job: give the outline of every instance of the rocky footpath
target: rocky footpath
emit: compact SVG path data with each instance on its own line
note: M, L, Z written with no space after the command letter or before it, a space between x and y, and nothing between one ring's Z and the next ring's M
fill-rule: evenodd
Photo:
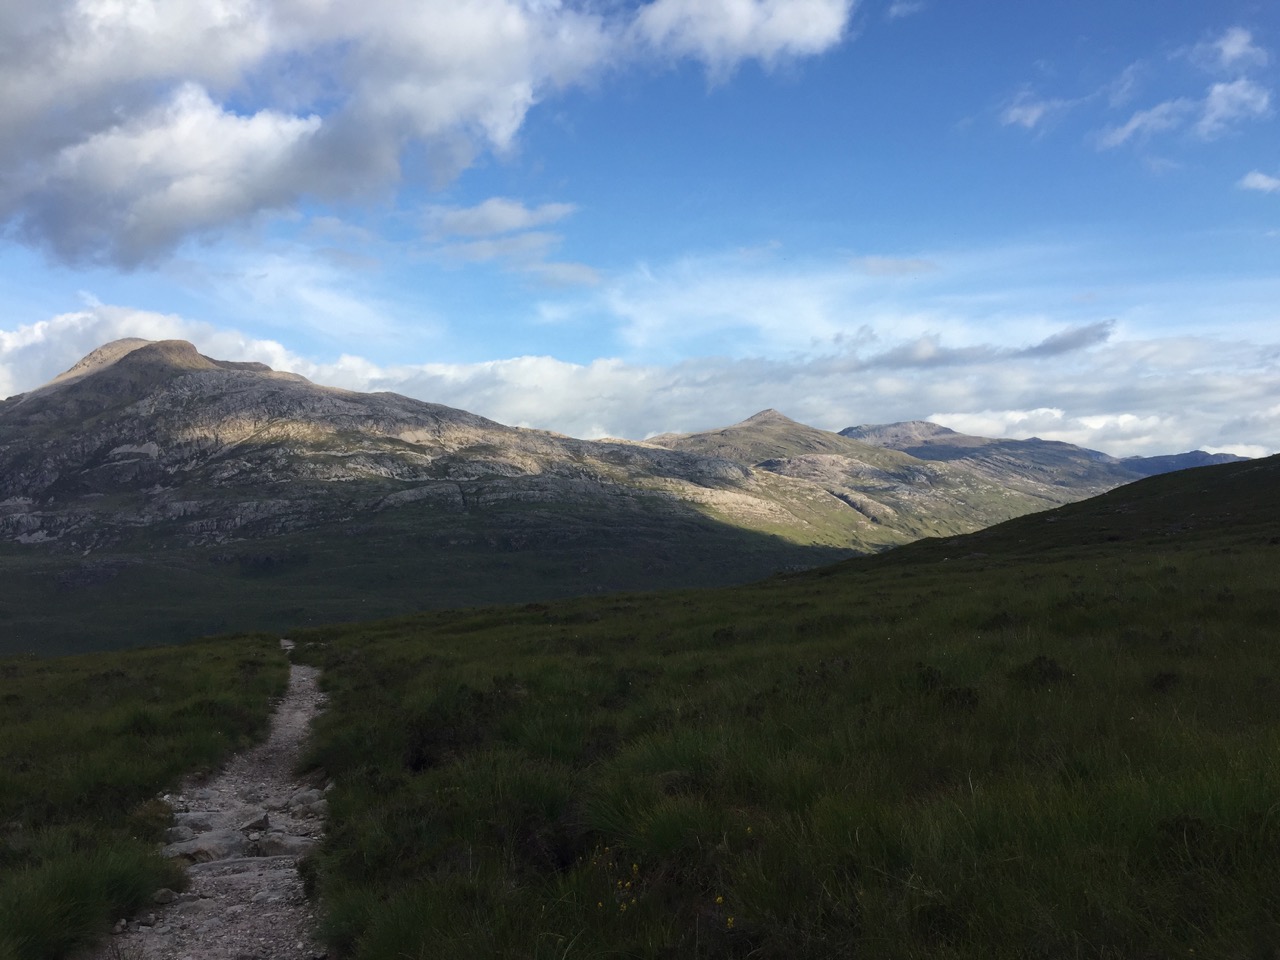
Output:
M136 917L119 919L110 939L83 960L276 960L325 957L325 951L314 938L315 914L305 897L297 863L317 845L324 828L326 784L296 779L292 773L313 717L323 705L315 668L293 665L286 696L275 713L267 742L234 758L218 776L204 784L186 784L180 792L163 797L175 813L164 855L186 862L189 882L186 892L156 891L153 904Z

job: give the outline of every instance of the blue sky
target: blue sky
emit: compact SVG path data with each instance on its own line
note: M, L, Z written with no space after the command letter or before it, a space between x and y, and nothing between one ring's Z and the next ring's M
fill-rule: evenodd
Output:
M0 24L0 396L34 387L107 339L185 337L217 358L256 359L341 387L398 391L514 423L584 436L631 436L726 425L768 406L823 428L926 417L975 434L1060 438L1122 455L1202 448L1264 454L1280 447L1280 12L1270 2L943 2L939 0L582 0L9 0Z

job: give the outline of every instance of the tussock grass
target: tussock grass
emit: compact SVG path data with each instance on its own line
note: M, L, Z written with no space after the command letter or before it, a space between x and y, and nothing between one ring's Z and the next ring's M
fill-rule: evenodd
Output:
M338 778L318 881L334 953L352 957L935 958L1273 957L1280 948L1280 668L1276 647L1280 532L1266 478L1265 512L1237 497L1234 523L1154 529L1138 508L1153 497L1144 482L1130 514L1105 497L1106 524L1081 509L1052 522L1037 517L991 530L977 548L963 537L736 590L629 596L432 615L302 635L298 653L323 666L331 698L311 760Z
M272 637L256 636L171 648L45 660L26 658L0 660L0 920L0 959L43 960L65 956L106 931L114 920L140 908L158 887L180 885L183 874L155 853L168 821L167 809L154 797L187 774L214 770L229 753L261 737L269 717L271 698L284 692L288 666Z

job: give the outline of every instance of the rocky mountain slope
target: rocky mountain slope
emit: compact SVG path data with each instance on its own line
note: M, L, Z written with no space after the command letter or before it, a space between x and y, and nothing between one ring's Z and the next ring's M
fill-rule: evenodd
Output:
M1015 482L1020 464L1013 462L1004 474L967 463L952 464L800 424L771 409L725 429L688 435L661 435L649 441L673 450L723 458L818 488L858 514L898 536L905 533L909 539L967 532L1016 516L1069 502L1105 490L1126 480L1114 479L1109 483L1024 484Z
M259 364L211 360L184 341L121 340L104 346L43 387L0 402L0 573L9 588L0 599L0 625L9 624L10 650L181 639L202 633L384 615L479 602L526 601L586 592L732 583L902 544L926 536L952 535L1084 497L1135 478L1135 472L1108 462L1057 469L1001 441L985 441L982 455L945 457L895 449L880 436L845 436L811 428L768 410L725 430L636 441L591 441L502 425L478 415L389 393L363 394L322 386Z
M1071 492L1061 503L1097 494L1144 477L1189 468L1245 460L1231 454L1211 454L1201 451L1162 456L1120 458L1067 443L1031 438L1026 440L996 439L966 435L928 421L908 421L889 424L855 426L842 430L839 435L881 448L898 451L925 461L947 463L969 470L1014 488L1053 498Z
M532 502L651 495L657 499L710 504L743 517L768 508L749 471L732 462L623 443L590 443L545 432L508 427L460 410L389 394L359 394L323 386L259 365L211 360L184 342L120 341L103 347L46 386L0 403L0 534L27 543L63 541L77 550L94 549L125 540L144 527L192 544L270 536L350 516L354 512L386 510L418 500L432 501L442 510L468 510L511 498Z

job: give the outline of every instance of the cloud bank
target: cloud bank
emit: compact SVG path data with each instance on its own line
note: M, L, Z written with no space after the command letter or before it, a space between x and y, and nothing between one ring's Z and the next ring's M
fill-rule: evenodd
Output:
M96 305L0 333L0 395L26 390L46 381L104 342L128 336L191 339L205 354L224 359L261 361L319 382L359 390L386 390L467 409L503 422L586 437L617 436L637 439L660 432L707 429L734 423L765 407L775 407L798 420L833 430L860 423L929 418L956 429L982 434L1064 440L1119 455L1168 453L1197 448L1261 455L1280 451L1280 342L1254 343L1195 336L1136 336L1107 321L1071 327L1017 346L983 343L955 347L940 335L906 336L893 342L861 342L815 356L785 359L706 357L667 364L630 362L610 357L576 364L546 356L524 356L479 363L378 364L351 354L327 362L300 356L280 344L176 316L105 305Z

